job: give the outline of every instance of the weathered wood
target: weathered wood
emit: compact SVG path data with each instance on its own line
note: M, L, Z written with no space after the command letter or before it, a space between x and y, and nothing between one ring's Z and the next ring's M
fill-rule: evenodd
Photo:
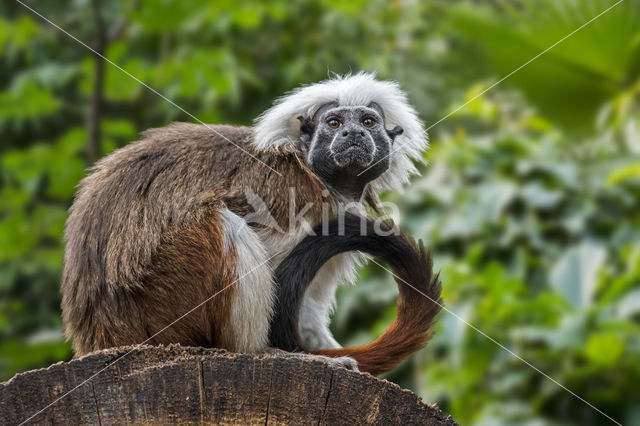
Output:
M228 353L224 351L171 345L166 347L125 347L101 351L70 362L55 364L48 368L21 373L0 385L0 416L3 424L19 424L27 419L29 424L165 424L169 423L192 424L212 423L237 424L405 424L456 425L451 417L447 417L436 407L423 404L416 395L393 384L368 375L331 367L319 361L291 356L255 356ZM44 408L77 386L75 390L41 412Z

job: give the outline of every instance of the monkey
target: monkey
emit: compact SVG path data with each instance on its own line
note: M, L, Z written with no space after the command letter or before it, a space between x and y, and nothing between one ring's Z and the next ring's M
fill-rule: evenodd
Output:
M388 263L393 269L400 295L397 307L397 317L384 333L373 342L363 346L338 349L314 350L308 351L313 354L336 357L345 355L356 359L358 370L377 375L391 371L406 357L424 346L432 334L431 327L442 306L440 297L441 287L438 276L432 276L433 264L430 253L426 252L421 240L417 246L411 239L394 228L393 223L381 223L381 232L376 232L376 224L373 219L346 213L343 217L332 220L324 230L321 224L308 236L298 244L276 269L274 275L278 287L275 312L270 328L270 341L272 346L291 352L307 351L299 336L298 317L303 297L315 274L327 260L345 251L363 251Z
M373 73L357 73L299 87L280 98L249 127L179 123L144 131L141 138L98 160L78 186L64 229L65 246L61 304L64 330L77 356L104 348L142 343L217 347L234 352L259 353L269 349L270 321L274 314L276 294L274 270L312 228L337 216L339 210L345 209L363 214L379 205L378 193L383 190L399 190L417 170L412 161L419 161L428 142L422 124L397 83L377 80ZM332 258L318 270L305 293L299 311L299 336L306 350L340 349L327 326L338 283L352 282L363 258L356 253L346 252Z

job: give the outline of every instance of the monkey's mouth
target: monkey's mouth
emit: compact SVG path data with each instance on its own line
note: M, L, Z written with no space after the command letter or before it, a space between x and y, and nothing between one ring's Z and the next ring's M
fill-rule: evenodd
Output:
M342 168L349 167L365 168L372 163L374 156L374 151L365 143L354 141L345 141L332 147L331 153L334 161L337 166Z

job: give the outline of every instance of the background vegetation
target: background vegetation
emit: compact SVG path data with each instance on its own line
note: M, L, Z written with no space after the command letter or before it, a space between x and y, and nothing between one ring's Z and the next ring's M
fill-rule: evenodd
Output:
M376 70L381 78L398 79L429 128L432 149L424 154L429 163L403 194L386 194L401 206L403 227L432 246L442 275L447 312L441 313L434 341L388 378L435 402L463 424L607 424L607 419L490 340L488 335L617 420L626 424L640 424L640 0L626 0L480 97L483 90L615 3L606 0L398 1L129 1L74 0L66 2L29 1L29 5L203 121L247 124L277 96L297 85L326 78L329 72ZM60 334L59 287L62 263L62 228L76 185L94 159L136 139L140 130L193 119L109 63L102 63L85 48L11 0L0 4L0 380L19 372L70 358L72 352ZM360 285L342 289L333 323L334 332L344 344L370 341L394 316L395 287L387 273L371 265L363 271ZM467 101L472 102L443 121L438 121Z

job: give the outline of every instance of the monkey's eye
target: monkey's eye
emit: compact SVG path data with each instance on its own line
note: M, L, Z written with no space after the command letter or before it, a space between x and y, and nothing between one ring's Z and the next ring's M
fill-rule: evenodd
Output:
M327 120L327 123L331 128L336 129L341 125L340 121L334 118Z
M372 127L375 123L376 122L372 119L367 117L362 120L362 124L366 127L368 128Z

